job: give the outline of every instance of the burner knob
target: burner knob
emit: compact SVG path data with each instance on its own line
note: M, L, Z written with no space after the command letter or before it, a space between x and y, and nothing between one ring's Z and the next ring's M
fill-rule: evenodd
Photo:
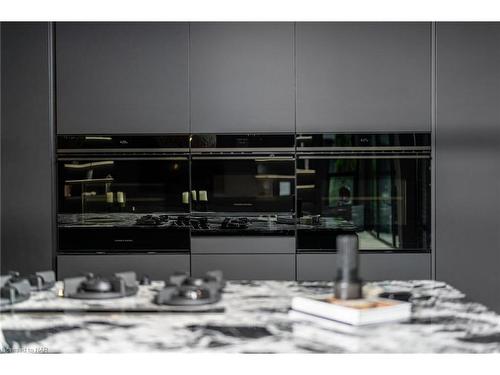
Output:
M140 281L140 285L151 285L151 280L149 276L147 275L143 275Z

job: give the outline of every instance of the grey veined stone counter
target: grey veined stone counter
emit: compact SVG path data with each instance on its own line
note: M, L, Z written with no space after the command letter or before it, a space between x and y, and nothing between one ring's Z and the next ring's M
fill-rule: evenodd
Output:
M390 281L375 283L387 290L404 290L413 292L413 312L411 321L404 323L393 323L357 329L324 328L316 323L290 320L288 314L291 298L297 295L319 295L332 293L332 282L304 282L250 281L249 282L228 282L222 301L216 306L224 308L224 312L184 313L163 312L159 313L61 313L3 312L0 321L2 334L0 338L4 352L26 351L37 352L224 352L258 353L323 352L331 353L352 352L448 352L477 353L500 352L500 316L479 304L467 301L461 292L442 282L428 281ZM63 300L57 296L57 286L53 291L42 292L23 303L25 308L62 303L68 308L72 304L84 310L98 307L104 302ZM140 305L146 303L137 300L153 296L157 285L143 287L137 296L105 304Z

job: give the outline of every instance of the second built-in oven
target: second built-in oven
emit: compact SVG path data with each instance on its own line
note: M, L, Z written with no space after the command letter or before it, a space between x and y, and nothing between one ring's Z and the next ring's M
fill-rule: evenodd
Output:
M295 253L295 158L294 151L295 147L294 134L199 134L192 136L191 147L191 195L192 219L195 226L192 230L192 253Z
M297 248L299 252L322 252L335 251L335 239L338 234L355 231L359 236L360 250L410 252L426 252L430 250L431 220L431 170L430 133L403 133L399 134L297 134L297 145Z

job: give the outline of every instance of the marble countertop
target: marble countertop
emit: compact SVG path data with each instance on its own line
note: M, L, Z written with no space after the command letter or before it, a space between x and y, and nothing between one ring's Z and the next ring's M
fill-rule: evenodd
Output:
M111 312L103 313L89 312L83 313L69 312L63 313L5 312L0 315L0 344L2 352L166 352L296 353L301 352L349 353L436 352L481 353L500 352L500 317L482 305L468 301L461 292L441 281L387 281L374 284L388 291L412 291L412 319L403 323L392 323L360 328L342 325L326 327L317 323L290 319L288 314L292 296L323 296L332 292L332 282L291 282L269 281L228 282L222 300L213 311L193 313L167 312L149 313ZM64 303L66 308L73 307L84 310L86 306L101 306L101 302L64 300L57 297L57 286L53 291L44 292L23 303L27 309L37 306ZM117 307L143 305L138 299L149 298L159 285L142 288L137 296L103 303Z

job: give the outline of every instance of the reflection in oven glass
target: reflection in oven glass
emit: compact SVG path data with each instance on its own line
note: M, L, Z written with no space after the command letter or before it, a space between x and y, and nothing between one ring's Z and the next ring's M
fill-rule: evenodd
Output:
M59 213L87 213L132 212L142 213L155 212L188 212L190 203L183 200L183 193L188 191L189 181L188 159L180 157L162 160L121 159L109 160L60 160L58 168Z
M238 158L229 157L219 158L206 157L202 158L193 158L192 165L193 211L232 212L294 212L295 176L294 172L295 162L292 157L260 157Z
M334 249L335 234L347 230L355 230L360 237L360 249L380 250L407 249L411 250L428 249L430 245L430 158L337 158L333 156L326 158L317 158L304 156L299 159L297 165L297 204L299 221L298 246L303 249Z

